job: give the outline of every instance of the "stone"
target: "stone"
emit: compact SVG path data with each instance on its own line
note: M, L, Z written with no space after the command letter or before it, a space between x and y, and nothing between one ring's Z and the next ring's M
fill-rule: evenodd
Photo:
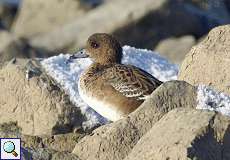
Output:
M84 135L85 134L75 133L65 133L67 134L62 134L54 135L51 137L43 138L42 141L44 145L45 146L51 149L61 152L72 152L76 144Z
M10 30L12 25L14 21L17 10L17 6L13 4L5 2L0 2L0 29Z
M193 160L197 159L202 160L213 160L226 159L226 160L230 158L229 154L230 146L229 140L230 132L229 133L230 125L230 118L226 117L214 112L208 111L197 110L186 108L178 108L171 111L156 123L138 142L127 157L126 156L125 160L138 160L142 159L147 160L157 160L168 159L177 160L175 159L185 160L189 159Z
M43 72L41 67L38 61L34 60L22 59L14 59L0 70L0 115L0 123L6 123L15 122L21 129L21 134L34 135L51 135L64 133L71 132L74 128L81 127L81 124L85 119L81 112L79 108L74 106L70 101L68 96L64 92L53 80Z
M230 65L230 25L223 26L217 27L210 31L209 33L202 42L192 48L183 61L180 69L178 79L183 80L193 85L197 85L202 84L210 86L219 91L226 92L224 93L230 94L230 69L229 71Z
M49 136L41 135L43 136L37 136L25 135L21 134L21 130L17 125L16 123L10 122L11 123L6 123L0 124L0 138L19 138L21 139L22 159L28 160L33 158L40 159L45 159L50 160L51 158L56 160L63 159L69 160L67 159L79 160L76 155L71 154L72 151L76 143L77 142L86 134L84 133L71 133L61 134Z
M179 38L175 37L170 38L160 41L159 43L154 50L155 51L159 53L161 55L165 57L172 62L176 64L181 64L185 56L195 44L196 42L195 38L191 35L185 35L187 36L177 37Z
M133 46L140 48L154 49L161 40L167 39L171 37L180 37L186 35L192 35L197 38L201 37L205 34L211 29L216 26L225 24L229 24L230 20L229 15L226 10L226 8L223 4L223 0L206 0L208 1L200 0L167 0L165 4L154 11L149 13L144 17L141 20L130 23L125 26L118 29L113 32L120 40L122 44Z
M18 38L13 34L6 31L0 31L0 42L1 40L0 49L0 66L1 66L6 62L10 60L15 57L24 58L44 57L48 56L48 52L46 52L43 50L41 50L31 47L27 40L22 38Z
M131 4L130 1L118 0L114 1L108 1L102 5L101 5L94 9L81 16L75 18L73 22L56 29L48 33L39 35L34 37L30 38L30 45L40 48L44 48L50 51L59 51L67 48L72 51L76 51L76 49L85 45L85 43L89 36L96 32L111 33L118 29L123 27L133 22L137 22L149 13L155 11L161 7L168 0L157 0L159 1L151 0L145 0L144 4L142 0L133 0ZM127 31L125 36L127 37Z
M150 130L153 125L168 112L173 109L181 107L186 108L195 108L196 104L196 88L182 81L171 81L163 84L155 90L149 98L135 111L128 116L128 117L107 125L100 127L92 132L92 134L86 136L79 141L76 145L73 151L74 154L78 155L80 159L85 160L119 160L125 158L141 137Z
M41 135L43 136L36 136L24 135L18 136L21 138L22 142L22 146L26 148L35 148L33 149L40 148L46 148L54 150L60 152L72 152L76 144L85 134L86 133L74 133L70 132L72 133L59 134L57 135L47 136Z
M25 160L31 159L42 160L80 160L77 156L68 152L58 152L50 149L38 148L34 149L22 148L22 155L23 155L22 159Z
M13 122L8 122L10 123L4 123L0 124L0 138L16 138L20 137L21 133L21 129L17 126L17 124Z
M35 36L42 33L46 33L51 31L65 24L75 20L76 17L81 15L85 11L80 8L80 2L77 0L67 0L69 1L63 0L38 0L34 1L28 0L23 0L17 16L17 18L13 26L13 31L17 36L22 37L27 37Z

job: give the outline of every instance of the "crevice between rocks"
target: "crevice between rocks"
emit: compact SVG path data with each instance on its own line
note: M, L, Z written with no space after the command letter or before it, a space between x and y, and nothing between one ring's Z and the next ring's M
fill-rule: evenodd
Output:
M189 158L199 160L229 160L230 158L230 124L227 129L224 136L223 141L218 141L217 136L217 131L214 126L214 122L216 118L217 114L215 114L209 122L209 124L204 132L206 133L202 133L194 139L191 145L193 145L187 149L187 153Z

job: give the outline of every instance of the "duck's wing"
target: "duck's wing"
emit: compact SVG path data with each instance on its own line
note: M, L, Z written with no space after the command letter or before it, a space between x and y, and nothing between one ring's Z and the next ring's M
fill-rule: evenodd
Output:
M118 65L113 65L113 66L106 69L103 75L105 79L112 87L123 95L127 97L131 97L139 99L145 99L146 97L147 96L151 94L153 90L155 90L158 86L162 84L162 82L158 80L150 74L141 69L134 66L128 65L116 64Z

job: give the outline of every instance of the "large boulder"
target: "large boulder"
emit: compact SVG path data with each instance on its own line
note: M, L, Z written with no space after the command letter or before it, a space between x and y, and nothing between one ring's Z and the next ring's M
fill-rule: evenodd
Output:
M179 108L170 112L166 115L158 122L152 127L150 131L143 136L138 142L132 150L130 154L124 160L160 160L164 159L177 160L177 159L184 160L193 159L206 160L218 160L222 159L225 160L230 159L230 153L229 155L230 147L230 118L221 115L214 112L211 112L199 110Z
M80 17L75 18L75 20L69 24L66 25L60 28L58 28L49 33L44 34L34 37L32 37L31 42L32 45L40 48L44 48L51 51L55 51L68 48L75 49L84 46L87 39L91 34L98 32L104 32L111 33L118 29L123 27L134 22L137 22L151 12L153 12L162 7L162 5L168 0L145 0L145 3L141 0L123 1L125 0L115 0L113 1L108 1L102 5L88 12ZM127 31L125 35L127 38Z
M196 41L194 37L190 35L186 35L188 36L183 36L178 38L176 37L169 38L161 41L159 43L154 50L171 61L172 62L177 64L181 64L185 56L190 50L192 47L193 46L195 45Z
M15 57L25 58L44 57L48 56L48 52L47 52L43 50L37 49L30 46L27 40L22 38L18 38L13 34L9 32L5 31L0 31L0 65L1 67L3 63L10 60Z
M80 7L80 2L77 0L38 0L34 1L28 0L23 0L18 13L16 21L13 27L13 32L20 37L28 37L36 35L40 33L45 33L50 31L57 27L59 27L69 22L73 21L76 17L80 15L84 12Z
M216 5L212 2L207 1L205 4L207 3L208 8L197 7L192 0L186 1L188 0L146 0L144 4L141 0L126 1L120 0L113 1L109 1L98 7L77 18L71 23L47 33L31 38L31 44L40 48L44 48L50 51L74 51L78 48L84 47L85 42L90 35L96 32L106 32L114 34L121 42L121 44L126 44L131 46L135 46L139 48L145 48L152 49L163 39L171 37L179 37L185 35L192 35L197 38L202 36L208 32L212 28L218 25L229 23L229 17L226 13L222 5ZM215 10L220 12L224 14L215 14ZM125 10L122 6L126 6ZM200 3L201 5L205 3Z
M230 25L224 25L226 26L221 26L211 30L207 37L200 43L191 49L191 51L187 54L185 59L182 63L180 70L178 79L186 81L193 85L203 84L211 86L216 89L220 91L230 94L230 64Z
M90 135L86 136L77 143L73 152L73 153L78 155L80 159L85 160L120 160L126 157L131 150L136 144L141 137L161 118L168 112L173 109L181 107L186 108L194 108L196 105L196 88L182 81L172 81L165 83L155 90L152 94L135 112L131 113L128 117L108 125L103 126L97 129Z
M7 123L14 122L18 124L21 129L23 134L34 135L49 135L61 133L65 133L73 130L73 128L80 127L82 122L84 119L79 109L70 103L69 98L57 85L52 79L42 72L38 61L35 61L23 59L13 59L10 63L3 67L0 71L0 123Z
M9 30L11 29L11 25L12 25L15 18L15 17L17 10L17 5L13 3L8 2L4 0L1 0L0 3L0 29L5 29Z

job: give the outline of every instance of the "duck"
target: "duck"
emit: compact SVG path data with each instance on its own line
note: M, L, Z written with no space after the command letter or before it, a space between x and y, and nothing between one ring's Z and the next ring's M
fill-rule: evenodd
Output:
M159 80L147 72L135 66L131 65L121 64L122 56L122 48L119 41L112 35L105 33L95 33L88 38L85 48L69 57L70 59L85 58L90 58L93 62L80 76L78 84L78 88L79 94L83 101L101 115L111 121L116 121L120 119L125 117L138 108L151 93L163 83Z

